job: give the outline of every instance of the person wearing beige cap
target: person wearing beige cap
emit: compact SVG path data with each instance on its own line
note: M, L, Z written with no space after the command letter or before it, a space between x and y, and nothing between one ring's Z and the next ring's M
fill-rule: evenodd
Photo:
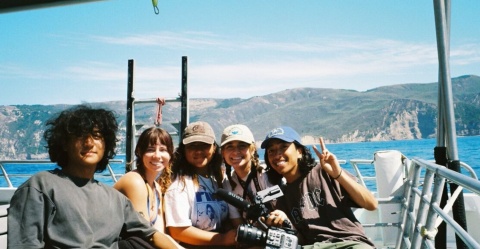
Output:
M259 157L255 143L254 136L248 127L242 124L234 124L225 128L222 134L221 141L221 150L226 169L226 173L232 187L233 193L252 203L255 203L255 196L257 192L273 186L273 185L268 179L264 171L264 167L260 165ZM269 212L274 210L275 201L273 200L265 204Z
M237 209L214 196L217 189L222 188L231 192L229 180L225 178L221 170L222 160L219 147L215 141L215 134L211 126L205 122L200 121L189 124L186 128L181 141L174 154L172 168L173 181L165 194L165 218L166 226L171 236L187 248L226 248L235 247L236 229L233 228L232 223L236 224L241 217Z

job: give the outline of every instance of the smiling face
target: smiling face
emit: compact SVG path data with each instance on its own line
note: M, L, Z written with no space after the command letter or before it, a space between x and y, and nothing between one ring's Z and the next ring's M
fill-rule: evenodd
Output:
M215 152L215 144L209 144L201 142L191 142L193 143L186 144L185 147L185 156L187 161L198 169L201 168L206 168L206 167L212 159Z
M68 168L72 169L77 168L87 168L95 170L98 163L100 162L104 155L105 149L105 143L104 139L102 135L98 129L94 129L91 134L79 137L71 136L66 144L67 151L68 155Z
M233 167L237 174L244 175L239 173L244 171L247 175L250 170L252 157L253 157L253 150L251 145L247 143L239 141L232 141L222 146L222 155L224 159L227 164Z
M161 171L168 166L170 162L171 156L166 145L162 144L159 140L154 144L150 145L146 148L145 152L142 157L142 160L145 171L157 173Z
M278 139L273 139L268 143L268 147L266 148L266 152L268 155L268 159L269 163L274 170L283 176L284 176L288 183L290 183L297 179L301 174L298 167L298 161L302 156L302 152L300 148L296 148L295 144L291 142L286 142L282 140Z

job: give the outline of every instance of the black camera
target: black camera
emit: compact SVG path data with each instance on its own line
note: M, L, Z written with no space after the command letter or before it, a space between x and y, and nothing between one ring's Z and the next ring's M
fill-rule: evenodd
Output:
M265 246L266 249L280 248L285 249L293 249L302 248L298 244L298 239L293 230L287 229L289 230L273 227L268 228L266 232L260 229L249 224L243 224L238 227L236 241L242 244Z
M217 197L240 209L246 213L246 217L249 223L240 225L237 230L236 240L238 243L252 245L265 246L266 249L276 248L293 249L302 248L298 244L298 238L295 231L291 229L291 224L287 219L282 226L286 228L268 227L265 223L261 221L261 217L268 217L268 210L264 203L283 195L278 185L269 188L258 192L255 198L255 204L251 204L239 196L223 189L218 189L216 193ZM256 221L260 228L253 225Z

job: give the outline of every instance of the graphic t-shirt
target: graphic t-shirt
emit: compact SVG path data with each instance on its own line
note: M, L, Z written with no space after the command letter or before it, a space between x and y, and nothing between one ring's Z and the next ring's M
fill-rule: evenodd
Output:
M217 189L215 180L212 178L206 178L199 175L199 186L196 187L191 177L185 177L185 185L180 178L175 179L168 189L165 194L165 221L167 227L177 227L192 226L209 231L220 231L228 218L232 219L241 217L237 209L224 201L215 197L213 194ZM221 186L228 191L232 191L230 185L226 178Z
M277 208L285 212L295 227L306 240L307 244L326 241L330 242L351 241L360 241L373 246L373 244L366 236L362 226L355 216L351 208L358 206L350 197L337 181L332 179L326 172L322 170L321 166L317 165L306 175L287 185L284 189L284 195L278 199ZM355 179L355 177L345 170L343 173Z

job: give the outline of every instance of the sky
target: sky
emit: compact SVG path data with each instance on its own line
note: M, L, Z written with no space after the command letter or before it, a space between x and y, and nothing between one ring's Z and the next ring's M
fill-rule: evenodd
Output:
M182 56L188 56L188 98L249 98L302 87L348 89L363 91L381 86L409 83L430 83L438 81L438 65L433 0L369 0L365 1L263 0L162 0L158 1L159 15L155 14L151 0L111 0L82 4L4 13L0 13L0 105L65 104L126 100L128 60L133 59L135 63L135 99L147 99L159 97L174 98L180 94ZM480 74L480 1L475 0L452 1L451 22L450 75L454 77Z

